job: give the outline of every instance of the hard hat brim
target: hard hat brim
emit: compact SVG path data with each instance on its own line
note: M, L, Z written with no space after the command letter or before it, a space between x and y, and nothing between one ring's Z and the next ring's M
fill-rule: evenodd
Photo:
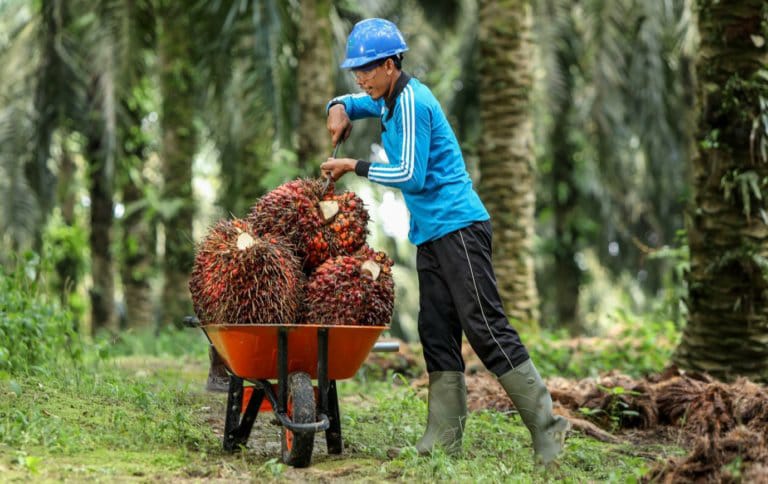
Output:
M396 49L388 52L380 53L374 56L360 56L351 58L347 58L340 64L340 68L345 69L354 69L360 67L377 60L384 59L408 50L408 47L400 49Z

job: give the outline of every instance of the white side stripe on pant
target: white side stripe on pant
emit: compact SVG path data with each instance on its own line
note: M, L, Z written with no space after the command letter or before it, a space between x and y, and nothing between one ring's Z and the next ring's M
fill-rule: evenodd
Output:
M473 270L466 245L461 230L459 233L468 263L477 300L483 319L488 330L493 340L497 345L504 356L510 364L510 368L515 368L511 361L507 354L504 352L503 348L495 337L491 329L484 312L478 289L477 287Z

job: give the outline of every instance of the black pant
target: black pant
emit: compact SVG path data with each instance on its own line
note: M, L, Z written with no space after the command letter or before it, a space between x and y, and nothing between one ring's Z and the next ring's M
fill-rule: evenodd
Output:
M417 249L417 265L420 293L420 309L418 327L428 371L464 371L465 365L461 353L462 329L472 347L488 370L500 376L527 360L529 356L516 331L509 323L503 308L492 266L491 224L487 221L476 223L435 240L419 245Z

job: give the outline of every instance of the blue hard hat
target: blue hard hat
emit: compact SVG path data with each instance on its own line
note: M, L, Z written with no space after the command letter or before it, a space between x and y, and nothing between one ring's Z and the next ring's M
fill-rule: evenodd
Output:
M354 69L379 59L383 59L404 52L408 50L405 40L395 24L387 20L378 18L373 18L360 21L354 27L348 38L346 56L340 67L346 69Z

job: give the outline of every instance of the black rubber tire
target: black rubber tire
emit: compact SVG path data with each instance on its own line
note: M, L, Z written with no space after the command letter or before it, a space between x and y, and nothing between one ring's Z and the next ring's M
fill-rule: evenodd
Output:
M311 379L306 372L296 372L289 375L288 380L288 414L294 423L312 423L316 421L316 411L315 396ZM281 439L282 459L285 464L295 467L309 467L311 460L315 437L314 432L293 432L282 426Z

